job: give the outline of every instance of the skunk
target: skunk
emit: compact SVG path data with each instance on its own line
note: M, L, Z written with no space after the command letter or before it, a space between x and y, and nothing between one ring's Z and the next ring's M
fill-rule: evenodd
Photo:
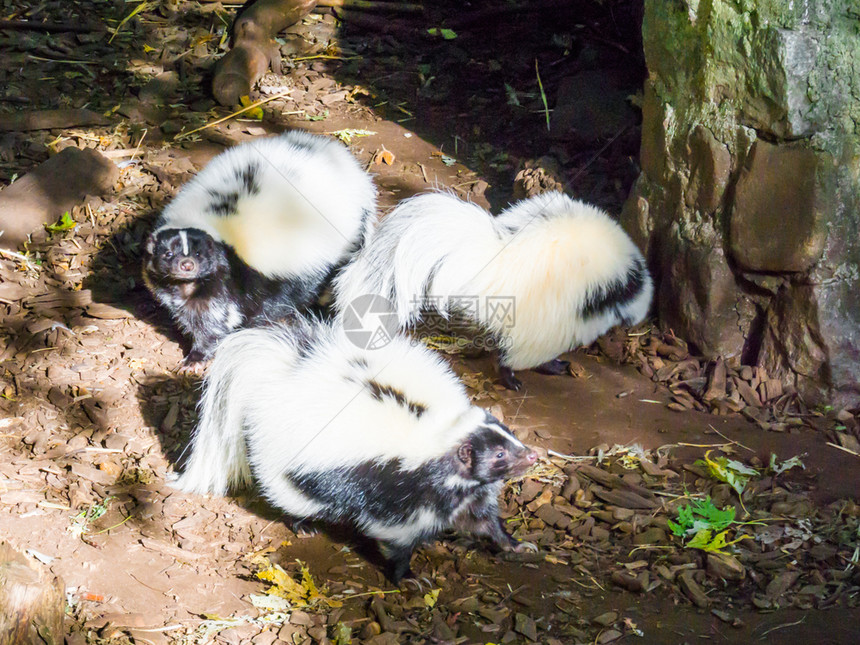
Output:
M217 155L165 208L144 247L143 280L158 301L167 308L182 331L192 339L192 350L186 358L187 367L208 359L218 341L232 331L312 304L333 274L367 239L374 226L376 190L370 177L341 143L318 135L295 131L275 137L248 141Z
M420 194L404 201L381 221L372 239L339 274L334 283L335 307L341 317L355 298L368 293L389 299L401 328L417 324L428 311L447 318L454 313L487 332L498 348L501 380L508 389L519 389L521 384L512 371L531 368L548 373L563 373L569 364L556 358L560 354L591 342L617 324L636 324L647 316L654 288L642 254L615 221L600 209L556 192L544 193L516 203L495 217L476 205L442 192Z
M498 548L510 550L524 546L507 534L498 516L498 497L505 479L523 473L536 462L536 454L517 440L502 423L471 403L458 379L447 365L429 349L399 335L379 349L366 350L352 343L345 329L296 317L294 321L239 331L221 341L205 379L198 423L183 474L173 484L186 492L221 494L255 480L268 501L296 519L313 519L350 528L362 536L375 540L385 561L385 573L393 583L410 574L409 564L414 547L446 529L458 526L490 539Z

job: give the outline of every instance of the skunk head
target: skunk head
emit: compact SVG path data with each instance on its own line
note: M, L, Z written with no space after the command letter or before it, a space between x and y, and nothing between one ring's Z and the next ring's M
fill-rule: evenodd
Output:
M457 448L458 468L462 477L482 483L490 483L503 480L525 473L537 460L537 454L519 441L506 426L489 414L486 414L485 421L471 432Z
M147 273L153 276L174 281L187 282L194 281L211 275L227 265L226 253L222 246L209 235L201 230L191 228L181 229L168 229L155 230L148 238L145 247L144 268Z

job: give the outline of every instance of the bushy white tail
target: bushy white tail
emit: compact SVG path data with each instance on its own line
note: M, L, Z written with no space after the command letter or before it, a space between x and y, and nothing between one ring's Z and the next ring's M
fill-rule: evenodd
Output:
M513 369L532 368L580 345L588 345L616 324L637 324L647 315L654 289L642 254L620 226L605 211L555 191L521 200L495 217L476 205L446 193L425 193L403 201L382 220L372 240L345 268L335 282L335 301L339 312L346 313L353 300L368 293L390 300L402 328L418 322L423 312L433 311L444 316L456 312L492 334L498 342L504 365Z
M247 411L255 405L260 379L273 378L272 369L273 363L280 369L289 370L295 362L298 352L297 341L302 335L281 333L267 329L249 329L233 334L222 341L210 366L204 384L204 390L199 406L199 422L188 450L190 454L183 473L174 482L174 486L187 492L223 495L230 489L250 485L252 478L246 446L245 432Z
M463 295L458 290L465 278L479 272L498 250L500 243L490 215L477 205L463 201L448 193L434 192L417 195L401 202L379 225L370 243L348 264L335 281L335 305L341 313L358 297L370 294L384 297L394 305L400 327L407 327L418 320L422 309L434 308L443 315L447 314L449 297Z

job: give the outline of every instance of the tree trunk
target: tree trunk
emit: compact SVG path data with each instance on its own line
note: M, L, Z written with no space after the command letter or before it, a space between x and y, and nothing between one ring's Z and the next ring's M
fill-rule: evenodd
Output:
M233 24L233 47L216 65L213 81L213 94L216 100L223 105L236 105L241 97L249 95L254 83L265 73L268 68L279 60L279 47L274 39L277 33L298 21L316 6L316 0L257 0L241 13Z

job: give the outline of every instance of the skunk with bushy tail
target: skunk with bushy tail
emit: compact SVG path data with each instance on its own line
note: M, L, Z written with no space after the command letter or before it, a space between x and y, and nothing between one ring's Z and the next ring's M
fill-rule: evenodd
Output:
M480 207L443 192L419 194L400 203L380 224L372 239L341 272L334 282L336 308L343 314L354 299L365 294L379 295L393 302L399 324L404 328L417 324L428 311L448 317L452 314L467 319L496 340L502 382L512 390L522 386L512 371L531 368L548 373L562 373L569 365L555 357L580 345L587 345L617 324L637 324L647 315L654 289L643 256L619 225L603 210L553 191L522 200L495 217Z
M289 323L239 331L221 342L205 378L199 418L185 469L173 485L188 492L220 495L255 481L268 500L294 518L307 518L353 528L358 534L376 541L385 560L385 573L394 583L411 574L409 564L414 547L450 528L463 528L490 539L498 548L510 550L523 547L504 530L498 515L498 499L504 479L524 473L538 458L498 420L472 404L450 367L424 346L398 335L380 349L367 350L354 345L343 328L297 319Z
M193 343L185 364L191 366L209 358L217 342L231 331L285 316L295 309L312 305L330 277L365 241L375 225L376 191L371 179L344 145L332 139L294 130L280 136L249 140L218 155L193 179L185 185L164 210L144 247L143 276L146 285Z

